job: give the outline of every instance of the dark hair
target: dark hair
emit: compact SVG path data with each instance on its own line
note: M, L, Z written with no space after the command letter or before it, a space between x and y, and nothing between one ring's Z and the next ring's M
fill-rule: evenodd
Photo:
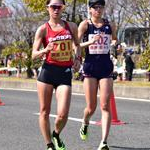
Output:
M51 1L52 0L47 0L46 3L47 6ZM63 3L65 6L65 0L61 0Z
M90 7L91 7L97 4L100 5L105 6L105 0L89 0L89 4L88 2L89 6Z

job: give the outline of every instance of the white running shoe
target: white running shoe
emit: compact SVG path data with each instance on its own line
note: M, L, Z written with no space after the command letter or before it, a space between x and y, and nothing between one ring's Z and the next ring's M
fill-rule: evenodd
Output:
M109 145L108 147L107 142L101 142L97 150L109 150Z

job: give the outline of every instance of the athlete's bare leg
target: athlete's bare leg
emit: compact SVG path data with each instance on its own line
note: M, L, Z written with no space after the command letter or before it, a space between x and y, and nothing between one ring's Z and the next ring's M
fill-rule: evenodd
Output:
M98 83L97 79L93 78L85 78L84 81L84 88L86 103L86 108L84 109L84 113L83 120L85 124L89 124L90 117L92 116L95 111L97 104L97 97Z
M111 123L111 119L110 104L110 97L112 93L113 85L113 79L109 78L105 79L107 78L103 79L102 79L99 81L100 85L99 83L100 87L100 105L102 116L101 120L102 122L102 141L107 141L107 136L108 138Z
M55 132L59 134L62 130L66 124L68 117L69 110L70 106L71 96L71 87L66 85L60 85L62 86L58 86L56 90L57 107L57 116L55 122Z
M43 136L46 143L46 144L51 143L51 134L50 125L49 114L51 109L51 105L53 90L53 86L48 84L47 84L37 81L37 87L39 99L40 107L39 125L40 125L41 132Z

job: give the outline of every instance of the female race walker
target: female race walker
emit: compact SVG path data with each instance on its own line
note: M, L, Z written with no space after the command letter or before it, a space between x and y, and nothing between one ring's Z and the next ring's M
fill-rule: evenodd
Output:
M81 48L85 48L86 57L85 55L85 60L83 65L84 79L84 87L86 103L87 104L85 109L84 110L83 121L82 125L80 129L80 136L82 140L86 140L88 135L88 127L90 118L93 114L95 111L97 104L97 95L98 89L99 87L100 101L100 107L102 115L102 139L99 146L98 150L109 150L109 148L107 144L107 138L108 136L111 123L110 104L110 96L112 92L113 88L113 80L112 76L113 70L113 64L110 58L109 49L110 51L110 45L111 41L116 40L115 30L115 26L109 24L108 20L102 18L103 10L104 12L105 1L103 0L89 0L89 10L91 17L90 19L85 20L80 23L78 30L78 36L80 40L83 39L83 43L80 44Z
M37 86L40 108L39 124L41 132L47 145L47 150L66 150L65 145L59 136L60 132L62 131L66 124L68 117L69 110L71 98L71 94L72 64L74 69L78 70L80 66L80 50L78 38L78 29L76 24L71 22L67 22L61 19L61 15L64 9L65 5L64 0L47 0L46 4L49 15L49 21L39 27L36 32L33 47L32 58L35 59L41 57L45 57L45 60L41 70L38 76L37 82ZM57 101L57 116L55 120L55 124L51 139L50 121L49 116L51 110L51 106L53 91L55 88L55 92ZM73 61L73 50L74 48L75 58L73 63ZM44 49L40 50L40 49L43 44Z

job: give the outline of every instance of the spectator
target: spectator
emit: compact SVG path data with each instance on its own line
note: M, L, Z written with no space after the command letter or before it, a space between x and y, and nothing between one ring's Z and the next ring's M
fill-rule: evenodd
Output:
M127 75L126 68L126 64L125 60L127 60L125 58L126 54L124 52L123 57L124 55L122 65L123 69L122 76L122 80L124 80L125 82L126 78L126 73Z
M18 64L16 68L17 68L17 72L16 77L20 78L21 72L21 64Z
M125 61L126 75L126 80L128 81L132 81L132 76L134 67L134 63L131 57L131 55L128 51L127 54L125 56Z
M8 76L11 76L12 75L11 68L12 59L9 57L7 61L7 66L8 72Z
M4 60L2 59L0 63L0 66L3 67L4 67Z

